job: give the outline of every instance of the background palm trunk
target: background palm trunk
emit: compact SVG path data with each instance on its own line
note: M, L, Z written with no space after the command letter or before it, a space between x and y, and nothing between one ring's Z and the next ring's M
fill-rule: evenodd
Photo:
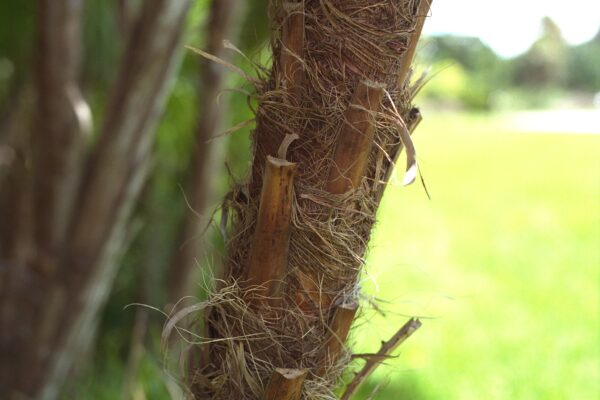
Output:
M186 0L161 0L145 2L128 34L127 43L97 143L86 160L81 161L86 149L82 134L90 124L87 108L79 92L81 0L39 0L39 40L38 85L36 89L38 122L31 134L34 148L17 192L1 193L13 207L3 207L2 220L12 224L4 229L20 231L22 226L32 225L32 257L14 258L8 234L2 246L2 300L0 312L0 353L0 397L12 398L21 395L45 399L55 399L75 362L91 341L100 309L106 300L127 235L126 223L151 165L150 153L154 129L169 89L170 77L178 65L185 19L190 3ZM20 200L30 194L35 207L27 209L28 202ZM14 208L26 208L22 213L13 213Z
M222 143L215 138L219 132L226 102L217 100L219 93L223 88L224 70L213 63L203 59L200 65L200 113L196 128L194 150L185 188L185 192L187 207L180 233L168 273L168 303L174 304L185 296L193 295L198 275L199 265L205 261L202 257L207 257L206 246L210 220L207 208L214 198L216 179L220 174L224 154ZM226 58L223 40L234 34L241 20L245 6L241 0L213 0L210 7L206 29L207 37L206 52L220 58Z

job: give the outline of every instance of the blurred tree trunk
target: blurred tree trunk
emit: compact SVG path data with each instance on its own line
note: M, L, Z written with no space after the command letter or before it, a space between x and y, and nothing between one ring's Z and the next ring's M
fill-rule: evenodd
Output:
M12 185L2 185L2 230L0 283L1 287L0 320L0 398L18 398L55 399L79 356L90 343L100 310L107 298L127 234L127 222L150 167L153 133L169 89L170 78L178 64L189 0L160 0L144 2L127 34L127 42L97 141L88 156L86 136L91 128L91 114L79 90L81 55L81 19L83 0L39 0L36 101L35 123L29 137L18 141L23 146L17 153L23 156L13 166L8 178Z
M180 233L168 273L168 303L174 304L185 296L193 295L200 264L206 256L206 235L210 221L207 208L215 192L216 178L220 175L222 156L221 143L213 139L218 133L224 110L224 104L217 101L219 93L223 87L224 74L223 67L204 59L200 65L200 113L196 129L194 149L185 189L186 211ZM205 29L207 36L206 52L220 58L225 58L223 40L234 34L242 16L245 5L242 0L213 0L209 9L208 22Z

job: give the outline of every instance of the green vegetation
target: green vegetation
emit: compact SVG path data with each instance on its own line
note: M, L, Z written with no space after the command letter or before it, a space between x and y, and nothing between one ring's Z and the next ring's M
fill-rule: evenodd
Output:
M600 266L600 209L597 202L600 197L600 135L522 133L513 131L504 120L494 116L438 116L428 113L415 138L421 168L433 200L429 201L420 185L389 188L383 203L368 262L369 275L364 278L365 290L383 301L379 304L386 317L367 309L354 336L356 352L373 352L411 315L422 315L424 324L398 351L398 356L377 371L363 390L364 398L381 383L378 399L436 400L441 399L515 399L593 399L600 390L599 298ZM120 343L123 332L105 330L101 353L76 392L95 399L114 398L120 393L128 348ZM147 399L167 399L160 357L148 352L143 362L138 391L143 391ZM116 321L133 316L134 310L113 307L110 325L131 326ZM118 299L122 288L116 286L114 296ZM159 313L151 313L151 318L161 321ZM158 341L159 333L154 331L152 344Z
M424 326L401 347L399 357L388 361L389 367L378 370L364 391L365 397L380 384L385 384L377 399L445 399L594 399L600 394L600 204L600 135L528 134L517 132L497 116L439 115L438 109L425 110L425 119L415 136L420 165L433 199L429 201L420 185L389 188L384 200L368 261L368 274L364 280L365 291L382 300L383 317L368 309L354 337L357 352L372 352L411 315L423 316ZM137 229L103 315L95 352L89 355L64 398L114 399L121 397L136 308L122 308L144 296L144 301L159 308L165 304L164 277L185 205L181 189L192 149L191 143L197 116L198 57L187 51L158 132L153 173L135 217ZM433 104L457 103L461 109L484 110L542 107L566 92L582 92L589 97L600 90L600 33L588 43L568 48L556 31L515 60L502 60L477 38L434 37L421 49L422 65L433 65L434 77L421 94ZM84 89L98 122L114 76L122 38L115 17L114 2L95 0L86 2ZM27 2L0 1L0 117L11 105L18 88L32 79L35 7ZM150 311L150 329L135 391L140 399L169 399L158 343L163 316ZM267 35L266 0L253 0L238 40L231 39L253 59L269 59L263 48ZM222 139L228 166L237 180L245 176L249 155L249 127ZM227 128L252 117L243 94L226 92L221 96L231 110L225 123ZM189 23L187 43L202 48L207 1L197 1ZM528 81L542 68L545 81L536 87ZM231 177L221 176L219 197L225 192ZM244 88L242 80L232 77L228 88ZM233 61L250 72L251 66L239 56Z
M600 270L600 206L600 136L564 134L527 134L515 132L493 117L439 117L426 113L427 117L415 138L421 166L432 198L429 202L419 185L408 188L395 187L388 191L379 215L380 221L373 240L365 286L369 292L391 302L380 304L386 312L385 318L368 311L369 322L362 325L356 336L358 352L376 351L379 339L386 340L411 314L424 316L424 326L401 347L399 357L389 361L390 368L380 368L368 389L372 389L386 377L391 381L377 399L593 399L600 393L599 294Z
M588 42L575 46L570 46L564 39L558 26L550 18L543 18L540 37L526 52L512 59L502 59L478 38L448 35L433 37L425 40L419 56L423 65L432 67L433 79L423 90L425 98L447 108L473 110L516 110L526 108L546 108L566 103L571 105L591 107L593 94L600 91L600 70L597 66L600 59L600 32Z

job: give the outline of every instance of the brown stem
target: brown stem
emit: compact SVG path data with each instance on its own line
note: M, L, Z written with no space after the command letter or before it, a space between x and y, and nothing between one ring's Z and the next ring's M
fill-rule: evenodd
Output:
M155 125L160 114L165 97L169 75L181 50L179 45L183 30L182 26L189 4L187 0L169 1L165 0L145 3L136 26L132 29L102 130L100 140L91 160L82 193L77 222L74 226L72 247L76 249L80 246L87 248L104 242L110 235L121 205L128 201L127 190L129 185L139 177L143 180L137 167L150 153ZM90 221L98 222L91 225Z
M0 253L0 258L22 266L30 265L35 254L34 231L34 207L33 178L31 169L32 157L31 140L32 122L29 118L33 112L33 89L28 83L15 93L14 101L10 105L10 109L0 129L0 197ZM6 273L13 273L12 268Z
M264 397L265 400L299 400L301 397L303 384L308 372L308 369L292 369L276 368L273 372L269 383L266 389Z
M123 37L126 38L128 37L131 29L135 24L136 19L139 15L141 7L141 0L118 0L117 7L117 15L116 15L119 28Z
M361 81L356 88L351 101L344 115L344 123L339 134L325 189L332 194L343 194L358 187L364 177L374 137L375 126L374 113L379 110L385 90L384 85L369 81ZM300 282L309 298L314 298L315 289L303 284L311 282L315 283L320 281L316 276L310 276ZM322 310L327 310L332 300L330 295L322 293L317 306Z
M129 217L149 170L154 129L168 92L170 76L178 62L189 0L156 0L151 2L144 2L135 26L131 30L108 107L98 143L88 164L84 182L80 190L79 197L68 239L70 245L64 258L67 262L63 279L69 301L62 304L45 337L51 338L47 347L53 350L37 363L43 371L45 382L41 398L50 398L55 396L77 357L89 343L101 308L105 302L118 267L118 259L124 247ZM36 386L27 389L37 395Z
M358 309L358 303L354 301L340 305L335 308L330 327L330 332L324 346L327 360L323 365L330 365L335 362L339 356L346 340L351 326Z
M342 194L359 186L362 179L364 177L369 155L371 150L375 128L374 113L379 110L385 87L381 84L368 81L361 81L356 88L351 101L344 115L344 123L338 138L334 155L326 187L327 191L333 194Z
M24 268L29 265L36 253L36 248L33 238L34 219L32 214L34 198L32 176L23 159L19 157L12 167L11 174L6 184L6 197L0 202L2 223L0 234L2 258L9 260L20 268ZM11 270L6 273L16 272Z
M64 309L62 281L56 278L68 224L71 219L80 170L82 121L82 110L87 111L78 89L81 61L81 18L84 0L38 0L37 13L36 77L34 91L36 110L29 109L27 103L24 110L28 115L19 123L14 174L7 206L9 218L0 215L1 225L7 224L13 231L5 245L5 254L12 265L1 278L0 325L12 328L0 330L0 397L11 396L12 391L22 397L53 398L41 393L52 393L55 388L47 377L51 372L47 362L54 354L53 335L60 326L60 318L69 313ZM33 129L24 122L32 120ZM29 263L37 268L27 268Z
M206 255L206 248L203 234L210 222L206 210L214 195L223 148L222 143L210 139L216 136L221 123L224 105L217 102L217 97L223 86L224 69L211 61L202 58L200 65L200 77L201 83L198 93L200 97L200 113L195 132L195 145L185 190L187 207L176 248L168 273L168 300L171 305L186 296L192 294L198 270L198 264ZM242 14L243 0L212 0L207 29L208 39L206 51L220 58L225 58L223 42L232 32L236 22Z
M37 99L38 111L33 139L34 143L34 155L35 238L37 245L37 253L34 261L37 268L46 275L53 274L58 267L60 252L71 217L80 175L82 151L80 110L89 110L81 97L78 85L81 61L81 18L84 0L39 0L39 25L37 71Z
M287 266L290 231L290 225L293 197L293 185L297 165L285 160L268 156L264 176L256 227L253 239L246 276L247 284L260 286L258 295L272 297L277 294L279 284L284 275Z
M410 36L408 42L408 46L402 58L401 62L400 71L398 75L398 85L403 88L405 81L409 74L409 73L417 46L424 24L425 19L429 12L433 0L421 0L418 7L416 22L414 30Z
M287 88L298 97L298 92L301 88L303 77L303 69L302 64L304 40L305 35L304 6L304 0L298 2L284 1L282 9L286 13L282 28L282 50L280 54L280 66L284 83Z
M380 350L375 354L369 357L362 369L357 373L353 379L347 386L341 400L349 400L353 394L380 363L384 359L388 358L391 353L414 333L422 324L418 319L412 318L407 322L387 341L382 343Z

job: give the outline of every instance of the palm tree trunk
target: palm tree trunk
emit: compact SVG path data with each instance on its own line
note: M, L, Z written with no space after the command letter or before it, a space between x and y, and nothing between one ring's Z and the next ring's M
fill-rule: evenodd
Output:
M413 180L416 164L409 132L419 114L411 104L415 91L410 84L409 69L422 24L429 7L429 0L302 0L272 2L274 63L271 72L257 86L256 128L253 134L254 156L250 180L247 184L234 188L228 206L232 223L226 274L208 302L194 308L206 309L207 336L190 381L197 398L282 399L318 398L333 399L340 375L350 360L345 341L359 305L359 277L381 195L401 147L408 148L408 168Z

